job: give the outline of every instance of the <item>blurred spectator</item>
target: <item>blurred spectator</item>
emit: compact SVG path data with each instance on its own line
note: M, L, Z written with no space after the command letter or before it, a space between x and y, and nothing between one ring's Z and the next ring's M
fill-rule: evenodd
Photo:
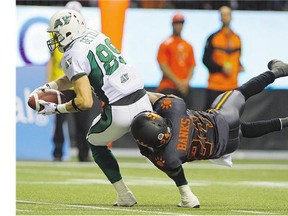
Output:
M143 8L165 8L165 1L167 0L159 0L155 1L147 0L138 0L140 3L140 7Z
M241 53L241 41L239 36L231 29L230 24L232 17L232 9L226 6L222 6L219 10L220 15L221 19L222 25L221 29L209 36L206 42L203 58L203 62L209 71L209 75L205 109L208 109L217 96L224 92L238 87L238 75L240 71L244 71L242 65L240 61Z
M237 9L242 10L273 10L280 11L287 10L287 8L285 8L285 3L286 5L288 1L286 0L277 0L261 1L257 0L251 1L245 1L235 0L233 1L237 1Z
M149 0L130 0L130 8L164 8L169 9L167 8L182 9L201 9L214 10L218 9L221 5L227 5L233 9L244 10L275 10L279 11L288 10L288 0L272 0L264 1L256 0L252 1L234 0L221 0L223 1L215 0L196 1L184 0L155 0L157 1ZM69 1L65 0L63 1L61 0L57 1L53 0L38 0L40 1L34 0L16 0L16 5L35 5L58 6L63 6ZM89 7L98 7L98 0L79 0L82 6Z
M178 13L173 16L172 23L173 34L167 38L164 42L161 43L158 51L157 60L163 74L159 85L157 91L166 94L173 94L184 99L190 109L192 104L190 94L191 96L191 88L189 83L193 75L195 65L196 65L195 61L193 48L191 44L182 38L181 35L184 23L184 15Z
M69 1L65 6L65 8L75 10L79 12L81 12L82 8L82 4L78 1Z
M63 6L65 5L67 1L60 1L62 0L57 1L53 0L49 1L44 1L38 0L40 1L34 0L16 0L16 5L37 5L42 6L40 5L53 6Z
M48 6L64 6L70 1L68 0L35 0L16 0L16 5L31 5ZM79 4L80 2L82 6L90 6L90 4L94 4L93 5L99 1L97 0L79 0Z
M176 9L205 9L210 10L217 9L221 6L226 5L230 6L232 3L232 1L238 1L236 0L229 0L217 1L213 0L197 1L186 1L172 0L171 3Z
M179 9L200 9L202 6L203 2L201 1L185 1L173 0L171 1L170 1L172 6L174 7L172 8Z
M272 0L272 4L273 5L269 6L271 10L280 10L284 11L282 10L287 10L288 8L287 9L288 5L288 1L286 0L287 1L279 0L274 0L273 2ZM271 4L270 1L269 3Z
M239 6L238 1L239 0L230 0L230 5L231 9L235 10L238 9Z
M78 149L78 160L81 162L90 160L88 159L89 152L89 148L86 142L86 135L90 126L91 121L89 120L92 109L81 112L71 113L67 114L55 115L55 121L53 138L54 148L53 153L54 161L62 161L63 151L64 137L63 126L64 122L68 122L69 134L72 141L74 133L76 135L75 139L76 145ZM47 66L47 78L49 82L58 78L64 75L64 71L62 69L60 64L63 55L57 48L52 54ZM80 2L76 1L70 1L64 6L68 9L77 10L75 11L81 12L82 6ZM73 89L68 90L62 91L66 97L66 100L69 101L73 99L76 95ZM71 121L67 120L72 117ZM77 132L73 133L74 129Z
M220 7L225 5L230 7L235 10L237 9L242 10L277 10L279 11L286 10L285 5L288 1L286 0L272 0L264 1L256 0L252 1L234 0L227 0L217 1L213 0L197 1L179 1L175 0L177 1L172 1L174 6L177 6L174 8L185 9L203 9L214 10L219 8Z

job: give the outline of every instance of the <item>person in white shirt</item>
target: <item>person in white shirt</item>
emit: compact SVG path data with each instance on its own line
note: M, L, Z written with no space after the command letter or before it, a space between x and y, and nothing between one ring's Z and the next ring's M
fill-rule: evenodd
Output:
M92 108L93 100L92 94L96 94L100 100L105 103L102 113L94 119L87 135L87 140L93 155L95 161L115 188L118 196L115 205L120 206L132 206L137 203L136 199L131 191L123 181L118 163L111 151L107 146L108 142L118 139L130 130L130 124L134 116L143 111L153 110L147 94L144 88L144 84L140 75L134 67L125 61L121 54L115 47L107 36L100 32L87 28L83 16L75 10L65 9L55 13L51 18L47 31L52 37L46 44L52 53L57 47L59 51L64 53L61 65L65 73L65 75L34 90L34 92L40 89L50 88L62 91L73 86L76 94L76 97L66 103L58 105L44 101L39 101L45 108L38 113L45 115L79 112Z

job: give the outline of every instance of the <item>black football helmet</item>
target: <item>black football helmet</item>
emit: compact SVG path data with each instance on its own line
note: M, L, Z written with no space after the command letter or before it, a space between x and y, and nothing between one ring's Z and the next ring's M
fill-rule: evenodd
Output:
M131 124L131 131L133 136L137 143L145 147L160 148L166 145L169 141L171 137L171 126L170 122L162 117L156 113L148 111L144 111L146 112L142 112L135 116Z

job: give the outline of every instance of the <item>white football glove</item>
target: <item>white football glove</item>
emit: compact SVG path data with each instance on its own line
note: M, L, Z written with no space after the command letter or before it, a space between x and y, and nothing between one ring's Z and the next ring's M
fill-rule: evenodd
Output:
M39 104L44 106L44 109L38 112L38 114L47 115L57 114L61 113L57 110L57 105L56 103L48 102L47 102L43 100L39 100L39 102L38 100Z
M38 87L37 88L33 90L34 91L30 93L29 97L33 96L35 93L41 90L48 89L50 89L50 86L46 84L45 85Z
M52 82L44 84L43 86L38 87L35 89L33 91L29 96L30 97L36 93L37 92L41 90L48 89L56 89L57 91L58 87L58 86L56 82L54 81L52 81Z

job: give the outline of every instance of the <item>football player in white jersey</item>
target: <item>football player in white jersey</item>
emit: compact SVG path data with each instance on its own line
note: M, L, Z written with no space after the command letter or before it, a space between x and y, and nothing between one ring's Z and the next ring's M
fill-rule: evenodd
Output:
M100 32L89 29L85 26L85 21L81 14L74 10L65 9L57 12L52 16L47 31L51 37L47 44L52 53L57 47L64 54L61 65L65 73L65 75L34 90L34 91L46 88L56 89L61 91L74 86L76 97L72 100L60 105L39 100L39 103L43 105L44 109L39 114L47 115L74 112L80 112L91 108L93 104L92 93L97 94L98 98L105 103L102 113L94 119L87 135L87 139L95 161L115 188L117 192L117 202L113 205L120 206L132 206L137 203L133 194L123 181L117 161L110 150L106 146L109 141L114 141L129 131L131 122L134 116L143 111L152 110L151 104L144 88L144 84L136 69L125 61L120 52L114 47L109 38Z

